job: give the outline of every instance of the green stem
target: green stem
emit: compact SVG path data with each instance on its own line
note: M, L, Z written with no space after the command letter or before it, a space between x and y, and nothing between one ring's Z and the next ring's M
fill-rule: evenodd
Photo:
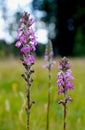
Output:
M65 90L64 95L64 105L63 103L64 107L64 122L63 129L66 130L66 103L67 105L66 98L66 87L64 87L64 92Z
M64 105L64 124L63 129L66 130L66 102Z
M28 88L27 95L27 130L30 130L30 88Z
M45 130L49 130L49 119L50 107L50 94L51 82L51 76L50 71L51 73L51 68L49 66L49 79L48 92L48 98L47 111L47 129Z

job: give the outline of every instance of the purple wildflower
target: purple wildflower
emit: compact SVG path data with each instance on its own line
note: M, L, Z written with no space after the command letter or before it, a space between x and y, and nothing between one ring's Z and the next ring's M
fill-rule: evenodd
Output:
M68 101L72 101L72 99L69 95L68 97L68 90L70 90L74 88L74 86L72 82L74 79L74 77L72 75L71 66L67 58L65 57L63 58L62 58L58 67L59 71L57 75L57 80L58 78L57 82L58 86L58 93L59 95L62 94L64 95L64 99L63 100L59 100L58 103L63 105L64 109L64 120L63 129L66 130L66 119L67 107L67 103Z
M30 54L31 56L32 57L32 52L36 50L36 47L37 43L35 33L31 26L33 26L31 25L35 22L34 21L31 17L30 19L30 14L29 14L26 12L25 11L20 20L21 25L19 26L18 33L18 37L17 35L18 39L18 43L17 41L15 46L19 48L20 46L20 50L21 52L24 56L23 55L23 60L24 64L28 65L29 64L34 62L34 58L31 58L30 59ZM27 60L28 59L30 60Z
M74 77L72 75L71 66L67 58L64 57L60 62L60 65L57 67L61 70L58 72L57 78L58 77L57 83L58 85L58 92L59 90L58 94L63 93L68 93L66 92L70 89L73 89L74 87L73 82L72 84L72 80L74 80ZM65 89L62 91L60 90Z
M34 64L35 59L33 55L33 53L36 49L37 42L36 39L35 33L31 26L33 26L31 25L35 22L34 21L31 17L30 19L30 14L29 14L26 12L24 12L24 13L20 19L20 25L18 30L18 34L17 36L18 40L15 45L18 48L20 48L20 51L22 55L22 63L26 70L24 74L22 74L22 76L27 83L28 87L27 88L27 95L26 93L27 99L27 109L26 107L27 113L27 127L29 130L29 121L30 111L31 107L34 102L35 101L31 101L30 98L30 88L32 85L33 80L31 76L31 74L35 71L31 69L33 64Z

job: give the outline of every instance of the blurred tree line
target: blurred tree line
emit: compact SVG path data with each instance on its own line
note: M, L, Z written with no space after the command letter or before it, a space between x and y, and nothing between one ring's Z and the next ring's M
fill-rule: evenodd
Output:
M34 14L36 22L36 30L38 27L38 21L42 23L42 20L44 24L45 23L46 28L48 31L48 38L52 39L53 47L55 55L68 56L85 56L85 2L82 0L33 0L32 3L33 14ZM12 21L9 21L8 12L7 6L6 5L5 0L3 1L0 0L0 9L2 12L3 16L2 16L4 19L8 24L7 28L10 35L15 36L13 35L16 31L18 27L19 20L21 13L22 12L15 12L15 13L12 17L16 18ZM14 41L13 44L9 45L8 46L4 40L1 40L0 43L0 55L6 55L2 52L2 48L6 50L5 52L8 54L10 53L8 52L14 53L16 56L18 53L18 51L14 46L16 40L14 36ZM42 55L45 47L46 46L42 44L38 44L36 54L38 55Z
M49 33L49 37L52 39L53 43L54 50L55 54L70 56L81 56L85 55L85 37L84 39L85 33L85 2L82 0L37 0L33 0L33 4L34 12L36 16L37 17L38 17L36 11L39 10L45 13L44 14L41 18L46 24L46 26L48 26ZM55 34L53 37L52 32L56 33Z

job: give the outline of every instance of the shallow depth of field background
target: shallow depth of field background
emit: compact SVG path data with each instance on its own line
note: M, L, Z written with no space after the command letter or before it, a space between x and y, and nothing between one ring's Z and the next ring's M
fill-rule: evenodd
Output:
M74 84L74 89L68 93L72 96L73 100L72 102L67 104L67 130L85 130L85 2L82 0L61 0L63 1L57 0L0 0L0 130L26 130L26 113L25 109L26 103L26 84L21 76L21 75L25 70L20 60L19 49L15 48L15 44L17 40L17 32L19 24L19 20L21 15L24 11L28 11L35 20L35 25L33 26L35 30L38 42L38 45L35 54L36 58L34 68L35 72L33 75L34 82L31 88L31 99L35 101L35 103L32 107L31 112L31 130L46 130L46 110L47 104L48 82L48 70L41 67L44 63L44 58L43 60L45 47L48 41L48 37L52 40L56 63L57 63L52 69L52 80L51 95L50 118L50 130L63 130L63 107L57 103L60 98L64 98L62 96L58 96L57 91L57 82L56 84L58 68L57 67L59 63L60 57L65 56L70 57L69 59L72 66L73 76L75 77Z
M25 94L25 89L26 85L24 81L21 77L20 75L22 74L24 70L19 60L17 59L10 59L12 58L4 60L0 60L0 129L3 130L21 130L26 129L26 120L25 105L26 101ZM84 130L85 128L85 99L85 68L84 70L85 64L85 59L73 58L74 59L70 59L70 61L72 65L73 74L75 78L75 79L74 83L75 87L70 93L73 99L72 103L68 103L67 114L67 129L72 130L76 130L74 129L80 130ZM37 58L35 66L34 64L35 74L33 74L34 81L33 85L31 89L31 97L33 101L34 99L36 103L33 106L31 110L31 130L45 130L46 126L46 111L47 99L48 75L48 71L42 68L43 60L38 60ZM58 72L57 67L59 59L56 59L57 63L57 64L52 70L52 79L51 98L50 117L50 129L53 130L62 130L62 129L63 121L62 123L63 115L63 110L62 106L57 104L57 100L61 97L57 94L56 76L57 70Z

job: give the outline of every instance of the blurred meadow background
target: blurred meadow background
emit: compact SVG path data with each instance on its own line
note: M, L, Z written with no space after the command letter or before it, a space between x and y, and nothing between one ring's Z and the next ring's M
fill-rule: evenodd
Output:
M9 58L11 59L0 60L0 105L1 103L0 110L0 129L3 130L21 130L26 129L26 115L25 110L26 100L25 93L26 95L25 89L26 85L24 81L20 75L24 72L23 68L19 60L17 59L13 59ZM83 58L81 59L77 58L72 59L74 58L70 59L72 66L73 74L75 77L75 83L74 81L75 88L70 93L73 99L72 103L68 103L67 120L67 129L72 130L76 130L74 129L80 130L80 129L84 130L85 128L85 99L85 88L84 90L85 84L85 78L84 80L85 71L84 66L85 68L85 59ZM42 65L44 61L37 58L35 66L34 64L35 74L33 74L34 82L31 89L31 99L36 101L34 102L37 102L32 106L31 113L31 130L36 130L40 129L41 130L45 130L46 128L46 110L47 102L48 82L48 72L47 70L43 70ZM50 117L50 129L53 130L62 130L62 129L63 121L62 123L63 115L63 109L61 104L60 106L57 102L60 97L57 93L56 76L57 70L57 66L55 66L52 70L52 78L51 97ZM58 63L59 59L56 59L58 65Z
M68 103L67 110L67 130L85 130L85 5L83 0L66 0L62 1L58 0L14 0L0 0L0 130L26 130L26 114L25 110L26 100L26 84L20 75L25 71L23 67L20 60L19 49L15 48L15 44L17 40L17 31L19 24L19 20L21 15L24 11L28 11L32 16L35 20L34 28L36 33L38 43L36 52L35 53L36 60L34 66L35 72L33 76L34 81L31 90L31 99L37 102L32 106L31 113L31 130L46 130L46 111L47 103L48 81L48 70L43 69L42 66L44 63L44 58L43 60L45 47L47 43L49 38L52 40L54 53L54 57L57 63L52 69L52 79L51 96L50 119L50 130L62 130L63 124L63 107L56 102L62 97L57 95L57 82L56 84L58 68L57 68L60 57L65 56L69 57L72 67L73 74L75 78L74 84L75 88L69 93L73 99L72 103Z

